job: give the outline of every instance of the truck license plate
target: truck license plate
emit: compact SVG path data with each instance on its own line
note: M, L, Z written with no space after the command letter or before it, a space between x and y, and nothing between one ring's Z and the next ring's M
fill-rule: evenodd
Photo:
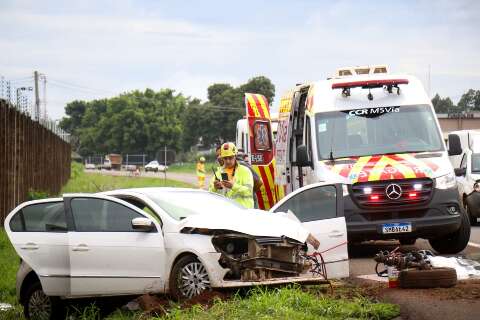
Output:
M411 223L392 223L390 224L383 224L382 229L383 234L397 233L401 233L410 232L412 231Z

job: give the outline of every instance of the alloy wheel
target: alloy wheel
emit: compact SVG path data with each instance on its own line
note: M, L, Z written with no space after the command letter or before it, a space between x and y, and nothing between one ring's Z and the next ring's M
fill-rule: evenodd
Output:
M195 261L187 264L181 269L180 276L180 285L179 287L180 291L184 297L189 298L199 295L204 291L210 288L210 283L209 279L208 274L204 266L199 262Z

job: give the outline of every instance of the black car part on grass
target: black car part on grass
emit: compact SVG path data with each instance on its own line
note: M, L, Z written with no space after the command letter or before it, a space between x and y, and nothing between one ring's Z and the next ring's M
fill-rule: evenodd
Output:
M399 287L404 288L422 288L451 287L457 283L457 277L456 270L452 268L433 268L427 258L434 255L429 250L412 251L404 254L398 251L399 247L391 251L381 251L373 257L376 262L375 271L378 276L383 277L387 276L387 266L396 267L400 271L398 277ZM379 271L379 266L383 264L385 270Z

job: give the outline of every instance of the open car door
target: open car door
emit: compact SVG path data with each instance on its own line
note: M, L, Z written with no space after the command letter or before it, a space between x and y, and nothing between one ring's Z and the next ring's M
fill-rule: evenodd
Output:
M245 101L248 126L248 140L249 138L248 150L244 150L249 156L251 165L253 169L261 179L263 184L256 193L259 209L267 210L273 206L276 201L276 196L274 180L274 162L273 153L274 155L273 140L268 101L264 96L259 94L245 93Z
M349 267L346 224L343 212L343 190L341 184L316 183L301 188L289 194L269 210L272 212L287 212L290 210L302 223L320 242L320 246L316 251L322 254L326 265L328 278L343 278L349 276ZM313 253L313 248L309 245L309 254Z

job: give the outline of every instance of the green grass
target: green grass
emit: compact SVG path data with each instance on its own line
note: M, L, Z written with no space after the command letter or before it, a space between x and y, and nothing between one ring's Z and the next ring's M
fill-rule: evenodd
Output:
M190 173L195 174L196 172L196 163L176 163L168 167L168 171L166 172L185 173ZM217 165L216 163L212 162L206 162L205 164L205 168L207 172L207 175L212 173L211 170L212 167L216 167Z
M157 178L152 178L129 176L117 176L103 175L99 173L84 173L82 164L72 163L72 177L66 185L62 189L61 193L90 193L110 190L124 188L151 187L184 187L189 188L194 187L187 183L171 180L164 180L162 175Z

